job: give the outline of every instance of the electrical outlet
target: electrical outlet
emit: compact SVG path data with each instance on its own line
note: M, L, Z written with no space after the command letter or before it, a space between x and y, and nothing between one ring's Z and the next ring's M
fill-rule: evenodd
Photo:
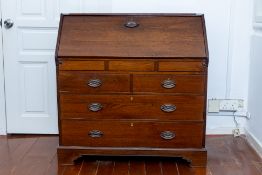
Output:
M219 113L220 107L220 100L214 99L209 99L208 102L208 112L213 113Z
M243 100L231 99L223 99L225 100L221 100L220 103L220 111L227 111L232 112L241 111L243 109L244 105L244 104Z
M241 135L240 130L239 128L235 128L237 129L233 129L232 134L233 132L234 137L239 137Z

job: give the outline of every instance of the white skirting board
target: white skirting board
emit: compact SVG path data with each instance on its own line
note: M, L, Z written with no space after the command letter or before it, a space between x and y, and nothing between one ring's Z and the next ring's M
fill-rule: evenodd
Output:
M262 159L262 144L251 132L246 129L245 128L245 133L247 141L250 145L252 148L253 146L253 148Z
M235 129L235 127L221 127L209 128L207 125L206 134L207 135L232 135L233 133L233 129ZM245 134L245 129L242 127L238 128L240 129L240 134Z

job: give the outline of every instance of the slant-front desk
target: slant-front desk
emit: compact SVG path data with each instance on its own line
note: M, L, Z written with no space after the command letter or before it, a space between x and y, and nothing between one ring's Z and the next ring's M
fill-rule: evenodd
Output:
M56 54L60 139L60 145L58 149L59 163L64 164L71 164L78 158L84 155L113 156L146 156L179 157L189 161L192 166L205 166L207 158L205 145L206 105L208 53L204 19L204 15L190 14L74 14L72 15L62 15L60 25Z

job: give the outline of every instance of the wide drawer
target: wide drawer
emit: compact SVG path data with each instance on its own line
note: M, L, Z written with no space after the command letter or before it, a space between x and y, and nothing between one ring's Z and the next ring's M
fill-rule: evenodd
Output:
M83 71L60 71L59 74L59 85L60 91L66 91L76 93L120 93L129 92L130 90L130 75L128 74L121 74L99 73L91 73Z
M129 121L97 121L65 120L61 120L61 145L68 146L79 146L102 147L146 147L169 148L202 148L203 132L203 123L199 122L183 122L179 123L171 122L151 122Z
M133 90L134 92L145 93L149 92L164 93L187 93L200 94L204 94L205 90L205 81L206 77L203 75L186 75L164 74L153 74L155 75L150 74L144 75L146 74L135 74L133 77Z
M204 108L204 96L196 96L190 95L186 96L164 95L97 95L91 95L61 94L60 99L61 118L66 119L70 118L81 119L141 119L164 120L203 120Z

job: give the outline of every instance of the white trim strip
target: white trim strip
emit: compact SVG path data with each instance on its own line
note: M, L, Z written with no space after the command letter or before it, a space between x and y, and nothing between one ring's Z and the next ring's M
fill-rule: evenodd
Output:
M250 145L257 153L262 159L262 144L251 132L247 129L245 129L245 132L247 141Z

